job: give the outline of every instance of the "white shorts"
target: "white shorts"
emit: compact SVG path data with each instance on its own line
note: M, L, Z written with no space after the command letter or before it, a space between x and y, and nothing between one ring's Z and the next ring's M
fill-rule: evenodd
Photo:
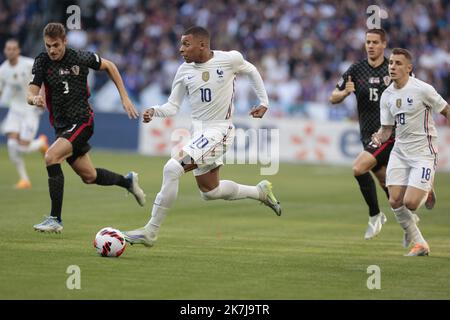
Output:
M40 110L36 110L34 107L26 106L31 110L22 110L18 108L10 108L6 117L2 125L2 133L6 134L11 133L19 133L19 137L21 140L32 141L36 135L39 127L40 114L41 114Z
M219 166L223 165L223 157L226 152L232 145L234 140L235 128L230 122L219 122L212 124L194 125L192 137L190 141L181 149L185 152L192 158L197 165L197 168L193 170L194 176L200 176L214 169Z
M429 192L432 188L437 161L437 155L410 157L403 156L392 150L389 160L386 173L386 185L389 186L395 185L404 186L410 186Z

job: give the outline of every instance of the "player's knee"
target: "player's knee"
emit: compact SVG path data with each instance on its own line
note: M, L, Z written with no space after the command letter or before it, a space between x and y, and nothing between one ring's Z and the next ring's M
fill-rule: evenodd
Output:
M183 173L184 173L184 169L180 163L176 160L174 159L170 159L165 165L163 169L163 176L166 178L176 179L180 178Z
M219 199L221 198L220 196L220 192L219 187L217 187L214 189L206 192L200 191L200 195L203 200L207 201Z
M404 202L405 207L410 210L413 211L417 210L418 207L420 203L414 200L410 199L406 199Z
M80 177L83 182L83 183L87 184L91 184L95 183L96 179L96 175L94 174L86 174L88 175L84 175L80 176Z
M403 204L403 199L397 197L391 196L389 198L389 203L391 207L395 209L401 207Z
M83 183L88 184L93 184L95 183L95 179L87 178L82 178Z
M206 201L213 200L213 198L207 193L209 192L204 192L200 191L200 195L202 199Z
M47 166L54 164L58 163L57 162L57 158L54 154L50 153L47 151L44 156L44 159Z
M353 175L355 176L359 176L364 174L369 171L367 171L367 170L358 164L354 164L352 169L353 171Z

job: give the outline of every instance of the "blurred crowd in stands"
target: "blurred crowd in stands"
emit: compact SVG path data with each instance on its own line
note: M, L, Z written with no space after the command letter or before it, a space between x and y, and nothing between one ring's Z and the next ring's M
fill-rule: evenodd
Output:
M328 97L338 81L341 74L354 62L365 57L364 44L368 4L364 1L279 0L275 1L239 0L153 0L149 1L89 0L72 1L40 0L0 0L0 44L2 48L7 38L14 37L20 40L23 54L34 57L44 49L41 32L46 23L50 21L65 22L70 14L66 13L67 7L76 3L81 9L81 30L73 30L68 33L69 46L94 51L116 63L123 77L129 93L139 109L164 102L170 92L173 77L182 60L178 54L179 42L182 31L189 26L196 25L207 27L212 35L212 48L220 50L238 50L259 69L264 79L271 103L271 117L291 116L332 119L354 119L356 115L355 100L349 99L337 106L329 106ZM388 18L382 20L381 25L388 33L388 48L407 47L415 56L415 73L417 77L432 84L445 99L450 100L450 0L407 1L403 0L386 0L379 6L388 12ZM120 99L105 74L91 72L90 83L93 94L93 103L96 110L121 111ZM238 77L235 105L237 114L245 114L256 101L246 77ZM5 59L0 53L0 62Z

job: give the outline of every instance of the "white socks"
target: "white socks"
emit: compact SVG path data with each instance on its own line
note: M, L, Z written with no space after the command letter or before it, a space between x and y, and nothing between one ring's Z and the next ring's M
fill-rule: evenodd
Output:
M29 145L22 145L18 144L17 147L18 151L22 153L30 153L36 151L38 151L41 146L43 146L44 142L44 141L40 139L36 139L32 141L31 142Z
M396 209L392 209L394 212L397 221L412 240L414 243L427 244L421 233L415 222L412 214L410 210L404 206Z
M7 142L8 151L9 157L11 161L15 166L20 178L20 179L24 180L29 181L29 178L27 174L24 161L22 156L22 152L19 149L19 145L17 140L13 139L8 139Z
M146 231L155 235L157 234L166 216L168 211L177 198L180 177L184 174L184 169L179 162L171 158L164 167L163 174L163 180L161 189L155 199L152 210L151 218L145 227ZM208 192L201 192L201 197L206 200L224 199L227 200L250 199L261 200L263 196L256 186L241 185L229 180L221 180L218 187Z
M208 192L200 192L201 196L204 200L214 200L218 199L231 200L236 200L250 198L248 199L260 200L262 196L256 186L250 186L238 184L236 182L228 180L221 180L218 187Z
M184 169L179 162L171 158L164 167L163 174L163 179L162 186L160 191L157 195L154 202L152 210L152 215L150 220L145 227L146 231L156 234L165 218L168 211L176 199L177 198L179 183L179 179L182 175L184 173Z

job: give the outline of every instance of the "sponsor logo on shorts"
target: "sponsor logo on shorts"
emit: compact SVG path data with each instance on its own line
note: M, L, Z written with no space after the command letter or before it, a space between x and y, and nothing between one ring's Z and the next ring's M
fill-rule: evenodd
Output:
M65 133L70 133L74 130L77 125L78 124L73 124L71 128L65 131Z

